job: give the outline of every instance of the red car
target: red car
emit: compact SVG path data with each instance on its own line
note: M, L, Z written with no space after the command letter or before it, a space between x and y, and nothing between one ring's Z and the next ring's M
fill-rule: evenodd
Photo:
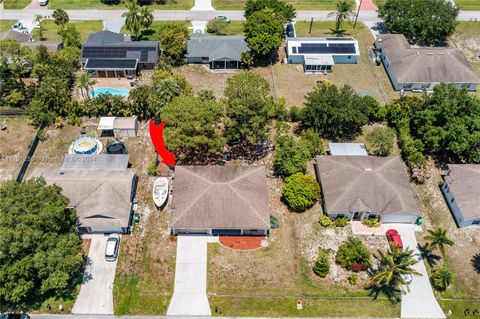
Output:
M386 234L387 238L390 244L391 245L395 245L399 247L401 249L403 249L403 244L400 236L396 229L391 229L386 232Z

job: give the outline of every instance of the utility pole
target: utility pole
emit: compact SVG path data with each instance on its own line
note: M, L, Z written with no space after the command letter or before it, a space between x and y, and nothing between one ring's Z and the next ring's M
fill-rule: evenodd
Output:
M308 33L310 34L312 30L313 21L313 17L311 17L310 25L309 28L309 32Z
M363 0L360 0L360 2L357 12L354 23L353 28L354 29L355 29L357 22L359 14Z

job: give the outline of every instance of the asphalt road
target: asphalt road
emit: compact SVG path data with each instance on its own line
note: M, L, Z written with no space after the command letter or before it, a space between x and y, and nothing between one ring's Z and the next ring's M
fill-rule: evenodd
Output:
M185 10L153 10L154 20L161 21L181 20L204 21L210 20L216 16L222 15L226 16L231 20L244 20L243 11L207 11ZM121 16L124 10L90 10L66 10L71 20L102 20L106 21L113 20L119 20L123 19ZM36 9L25 9L21 10L0 10L0 19L22 20L33 19L36 13L46 16L52 15L53 10ZM297 11L297 20L310 20L312 17L315 20L334 20L334 17L327 16L330 11ZM458 18L459 21L469 21L474 18L480 21L480 11L461 11ZM380 21L376 12L370 11L361 11L359 17L360 21L369 21L373 22Z

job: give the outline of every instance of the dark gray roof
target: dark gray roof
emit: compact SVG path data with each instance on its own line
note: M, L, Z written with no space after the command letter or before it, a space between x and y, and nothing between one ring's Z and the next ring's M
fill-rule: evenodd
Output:
M248 47L244 37L240 36L211 36L200 34L194 34L188 42L187 45L187 57L208 57L209 61L224 60L228 60L241 61L241 53L248 51Z
M471 83L480 83L480 80L463 54L458 48L450 48L412 47L403 35L399 34L388 34L386 35L379 35L379 41L381 41L381 46L399 83L433 83L438 82Z
M445 180L448 184L449 190L453 196L462 216L467 220L480 217L480 164L449 164L448 167L449 170L448 175L445 176Z
M370 212L385 215L403 214L420 216L421 214L416 204L405 170L399 157L350 156L316 156L317 172L320 181L323 194L324 204L328 214L363 212Z
M99 170L108 171L124 171L128 168L129 158L129 154L92 154L90 155L71 154L65 155L61 166L60 171L72 171L84 170L95 171Z
M131 41L128 36L105 30L97 33L91 33L88 37L87 41L83 44L81 56L82 63L85 63L89 59L137 59L142 63L155 63L158 61L159 49L159 42L155 41Z
M106 30L104 30L104 31L92 33L89 34L87 39L86 44L107 44L122 43L126 40L124 35Z
M11 29L8 29L8 30L1 33L0 34L0 40L15 40L21 43L24 42L28 42L30 39L32 35L29 33L24 33L15 31Z
M176 166L173 190L173 209L170 215L170 227L180 229L207 229L211 228L228 229L270 229L266 173L264 167L260 166Z

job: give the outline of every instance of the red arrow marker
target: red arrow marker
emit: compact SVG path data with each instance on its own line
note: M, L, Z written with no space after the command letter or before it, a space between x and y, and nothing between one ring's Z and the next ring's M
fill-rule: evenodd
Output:
M149 127L150 135L153 144L157 152L161 158L161 162L165 164L174 166L176 162L175 161L175 157L173 152L169 152L166 147L163 137L163 130L166 124L165 120L158 125L155 125L154 120L151 118Z

